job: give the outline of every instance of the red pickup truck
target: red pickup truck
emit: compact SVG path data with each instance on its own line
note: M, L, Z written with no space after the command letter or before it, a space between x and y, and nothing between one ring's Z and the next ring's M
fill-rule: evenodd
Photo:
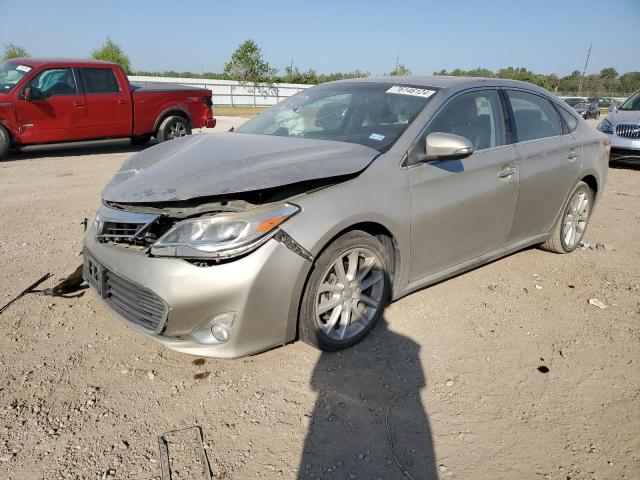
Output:
M10 148L18 148L29 145L120 138L130 138L134 144L144 145L153 136L162 141L189 134L192 128L215 127L215 120L212 116L212 91L200 88L167 84L136 85L130 83L124 71L119 65L107 62L87 60L17 58L0 64L0 159L7 155Z

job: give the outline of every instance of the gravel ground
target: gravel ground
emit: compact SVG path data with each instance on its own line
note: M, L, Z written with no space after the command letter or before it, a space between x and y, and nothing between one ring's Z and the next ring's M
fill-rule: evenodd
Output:
M130 330L113 317L89 291L73 299L27 295L0 315L0 479L160 479L158 436L164 432L199 424L215 479L432 479L640 479L640 205L640 169L614 168L584 240L605 246L558 256L531 248L401 299L387 309L384 323L361 345L339 354L323 354L299 342L240 360L198 360L162 348ZM80 262L82 219L94 215L103 185L136 147L120 144L97 148L21 153L0 164L0 305L48 271L55 275L44 287L73 270ZM199 478L192 466L174 473L174 478ZM587 302L595 297L609 306L603 310ZM396 458L412 476L404 477ZM227 119L215 130L227 130ZM195 450L182 444L187 456ZM395 459L387 436L393 439Z

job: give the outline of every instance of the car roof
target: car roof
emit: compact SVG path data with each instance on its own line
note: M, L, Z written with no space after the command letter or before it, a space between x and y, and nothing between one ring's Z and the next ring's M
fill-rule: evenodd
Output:
M39 58L23 57L21 58L15 58L8 60L15 63L19 63L34 68L44 65L51 65L53 66L62 65L74 67L97 66L111 66L116 65L115 63L91 59L79 59L57 58Z
M521 88L549 95L548 91L531 83L513 80L497 78L479 77L443 76L405 76L401 77L387 76L381 77L370 77L358 79L340 80L337 82L370 82L389 83L402 86L417 86L432 87L454 91L477 87L504 87Z

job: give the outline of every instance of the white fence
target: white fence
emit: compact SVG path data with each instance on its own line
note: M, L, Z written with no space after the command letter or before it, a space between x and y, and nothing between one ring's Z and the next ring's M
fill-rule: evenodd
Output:
M282 99L293 95L311 86L312 85L276 83L272 86L266 85L256 85L249 83L242 83L237 81L189 78L141 76L129 76L130 82L143 83L167 83L185 85L210 89L213 93L212 101L214 105L237 106L270 106L276 104Z

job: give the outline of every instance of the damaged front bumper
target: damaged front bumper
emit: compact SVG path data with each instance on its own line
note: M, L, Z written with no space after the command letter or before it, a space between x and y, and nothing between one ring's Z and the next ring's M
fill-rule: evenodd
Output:
M92 259L100 271L94 274L100 278L87 279L107 307L127 325L171 349L190 354L215 357L232 358L254 353L287 343L295 338L298 308L303 283L312 263L283 240L291 237L276 235L255 251L235 260L210 266L197 266L182 259L151 257L141 250L96 241L95 225L91 225L86 234L84 246L87 259ZM221 335L212 334L213 327L221 323L226 326ZM153 323L146 323L150 314ZM90 274L85 266L85 278Z

